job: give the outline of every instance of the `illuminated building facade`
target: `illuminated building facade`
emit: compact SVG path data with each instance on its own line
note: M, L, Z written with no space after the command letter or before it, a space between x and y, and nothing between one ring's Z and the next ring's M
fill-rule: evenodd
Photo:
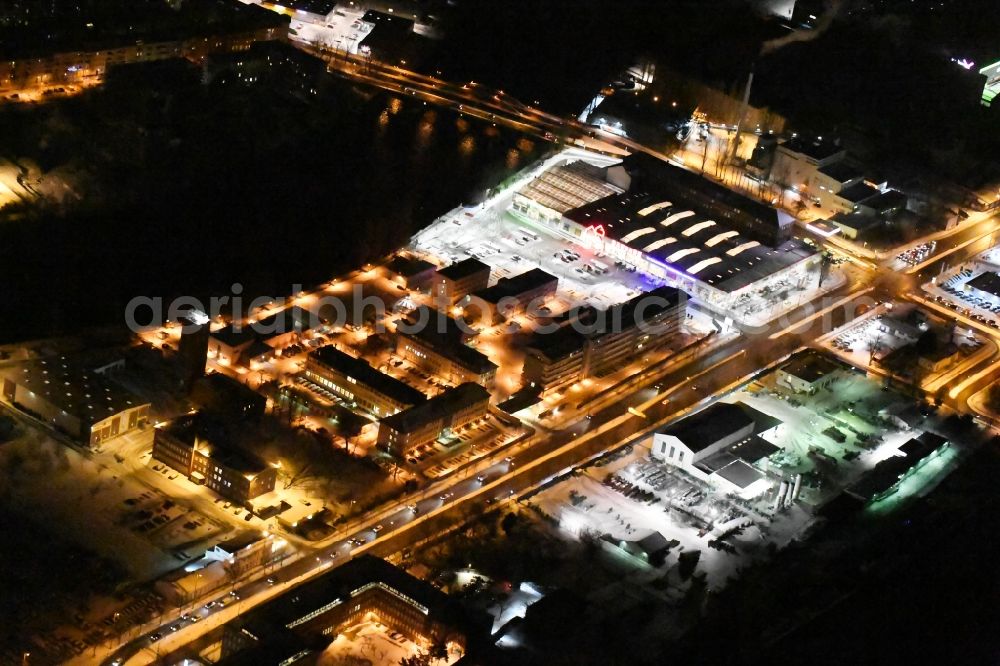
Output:
M466 296L476 291L484 289L488 286L491 270L490 266L474 258L469 258L440 269L433 279L433 292L436 299L445 304L454 304Z
M427 399L421 392L400 381L373 368L365 360L355 358L332 347L324 347L309 354L304 374L309 380L326 388L350 403L354 404L378 417L388 416L423 402Z
M157 460L184 474L196 483L204 485L219 494L241 504L275 489L276 469L236 449L227 430L222 424L199 413L191 413L155 428L152 457Z
M540 269L536 268L512 277L503 277L493 286L475 292L468 300L465 310L488 325L496 324L508 318L524 313L532 303L540 306L545 299L555 294L558 286L558 278Z
M492 623L491 617L481 612L467 609L434 587L407 574L381 559L365 555L298 586L274 600L247 612L225 625L222 642L221 665L275 663L313 663L321 651L345 628L367 620L377 622L424 648L436 643L448 646L450 652L474 653L485 647Z
M547 170L514 195L511 213L523 223L592 250L599 257L607 257L626 269L633 269L661 283L674 286L726 317L741 320L767 313L773 304L784 300L790 292L818 286L821 258L812 247L791 238L792 218L688 171L645 155L634 155L615 165L601 169L579 160ZM807 166L814 173L818 162Z
M398 356L426 372L454 384L470 382L489 387L495 383L497 367L486 355L449 336L436 334L431 324L417 331L409 332L397 329L397 338L395 351Z
M729 225L711 218L697 210L680 205L651 192L635 192L608 198L570 212L564 217L579 230L582 244L624 265L683 290L712 309L737 319L756 312L794 289L804 289L817 286L821 259L814 249L800 241L788 240L772 247L747 237Z
M687 295L673 287L663 286L602 311L586 310L578 314L553 333L533 336L527 347L523 371L524 383L549 392L588 377L605 375L625 367L639 355L659 348L675 340L686 315Z
M430 444L442 437L447 437L451 431L484 417L487 412L490 396L489 392L479 384L465 383L445 391L422 404L384 419L380 422L377 439L380 446L402 457L417 447Z

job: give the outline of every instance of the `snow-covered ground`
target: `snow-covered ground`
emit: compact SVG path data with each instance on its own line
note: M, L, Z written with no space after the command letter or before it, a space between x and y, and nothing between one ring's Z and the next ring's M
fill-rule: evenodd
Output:
M775 384L773 375L751 383L723 398L727 402L742 402L782 422L762 435L782 450L756 464L772 483L769 489L751 502L737 500L706 482L650 458L648 446L640 446L610 462L602 461L532 497L530 501L559 522L559 530L567 536L597 535L612 543L635 542L657 531L672 545L663 567L669 581L681 554L699 551L698 570L705 573L709 589L718 589L751 562L767 556L771 544L779 548L806 534L814 524L816 510L883 460L900 453L899 448L922 431L894 425L885 410L910 404L906 397L880 390L879 383L846 369L838 374L832 385L812 396L796 395ZM818 478L821 483L803 482L798 501L779 511L773 509L779 480L792 478L797 474ZM907 496L920 494L919 479L936 483L954 466L947 454L931 464L904 489ZM644 563L622 551L620 556L631 558L641 571Z
M372 615L370 620L351 627L344 628L322 653L316 663L320 666L340 666L344 664L400 664L402 659L409 658L421 653L421 648L392 628L379 624ZM461 656L460 652L452 649L447 660L438 660L433 663L445 665L455 663Z
M17 439L0 447L0 491L13 509L33 519L59 525L59 530L67 539L122 564L134 579L147 580L177 568L187 559L179 552L187 548L189 557L197 557L204 549L225 538L230 529L225 523L172 500L166 494L128 474L124 474L98 459L89 459L39 430L29 429Z
M520 274L534 268L539 268L559 278L559 288L551 306L555 312L584 304L605 308L624 301L652 287L641 275L610 267L607 274L598 276L587 272L584 267L595 260L593 251L575 244L572 249L580 255L580 259L568 263L555 256L568 247L567 242L545 233L536 233L509 211L513 194L543 172L557 165L579 159L606 166L620 160L576 149L570 149L542 162L505 189L475 208L456 207L413 238L410 249L438 264L449 264L474 256L492 267L492 281ZM526 232L535 234L539 238L526 244L523 239Z

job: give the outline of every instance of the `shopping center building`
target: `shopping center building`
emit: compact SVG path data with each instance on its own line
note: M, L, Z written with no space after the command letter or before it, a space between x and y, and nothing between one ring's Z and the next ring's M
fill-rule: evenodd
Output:
M511 212L519 221L585 247L627 269L641 272L655 283L674 285L717 312L741 321L768 309L794 292L818 287L821 260L814 248L791 237L791 220L773 209L666 162L632 157L607 168L580 165L582 161L549 169L514 196Z

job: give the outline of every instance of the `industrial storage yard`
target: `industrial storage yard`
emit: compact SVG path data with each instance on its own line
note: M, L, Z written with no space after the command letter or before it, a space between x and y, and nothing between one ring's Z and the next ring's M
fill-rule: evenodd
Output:
M578 470L575 474L533 495L528 501L559 522L559 531L568 536L598 538L630 555L635 561L666 573L679 564L683 555L699 551L698 562L711 588L720 588L744 567L818 528L824 507L842 497L877 510L929 493L957 463L962 450L933 433L940 425L935 417L925 417L909 397L882 389L879 381L808 352L783 366L793 372L822 362L826 372L815 388L805 392L792 387L781 367L744 385L704 409L711 411L724 404L753 410L757 433L725 450L708 456L692 470L662 461L656 454L657 434ZM682 419L658 432L670 432L686 422ZM895 471L886 473L885 462ZM913 442L929 442L920 448Z

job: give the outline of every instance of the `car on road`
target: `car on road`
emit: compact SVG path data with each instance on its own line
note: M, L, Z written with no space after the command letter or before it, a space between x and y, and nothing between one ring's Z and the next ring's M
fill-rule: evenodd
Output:
M163 636L159 633L155 633L149 636L150 643L151 642L155 642L159 641L162 637Z
M383 530L384 528L383 524L378 524L372 528L375 533L377 533Z

